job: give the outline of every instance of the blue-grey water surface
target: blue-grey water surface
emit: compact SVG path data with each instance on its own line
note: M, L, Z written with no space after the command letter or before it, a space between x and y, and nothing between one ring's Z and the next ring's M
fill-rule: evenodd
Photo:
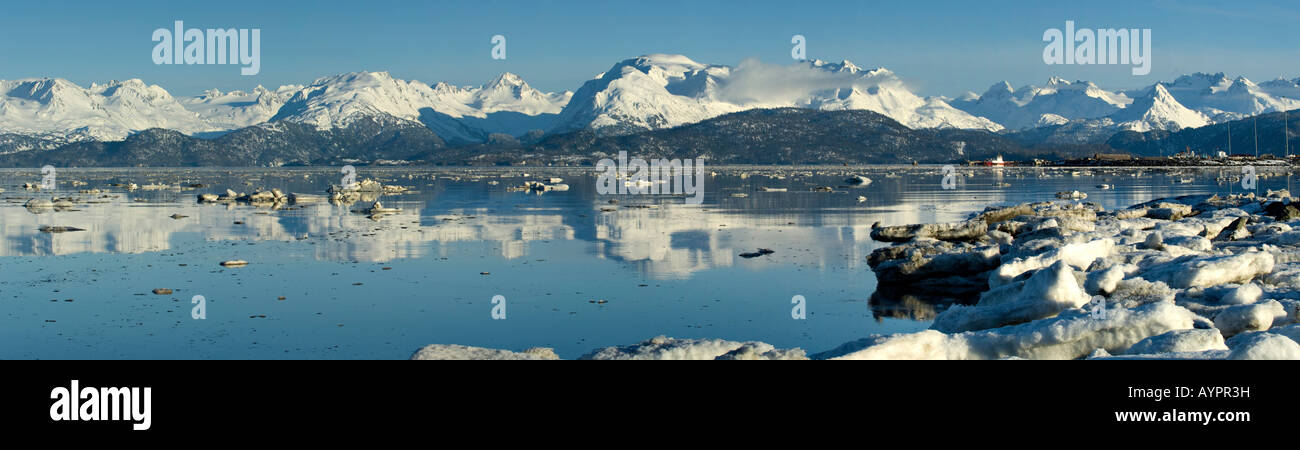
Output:
M958 220L989 205L1048 200L1058 191L1080 190L1109 210L1173 194L1240 193L1240 169L1173 170L1131 169L961 168L956 189L942 190L939 167L708 168L703 204L693 205L679 197L598 195L592 169L532 168L466 169L360 169L360 176L413 189L379 199L403 212L375 220L349 210L361 205L316 204L281 208L196 203L196 194L278 188L286 192L318 194L339 181L338 168L242 169L68 169L57 171L57 191L28 191L21 184L41 182L39 170L0 170L0 348L0 358L405 358L424 344L441 343L503 348L554 347L561 357L572 358L602 346L631 344L657 335L755 340L817 352L872 334L926 329L933 305L870 300L877 283L865 259L879 244L868 237L873 222L887 225ZM76 197L75 208L36 213L22 206L30 198ZM548 177L562 177L571 190L539 194L508 189ZM1262 172L1257 191L1289 187L1289 172ZM206 301L206 320L193 320L191 299L200 294ZM806 320L791 318L792 296L807 299ZM493 296L506 297L505 320L492 319ZM847 174L863 174L874 181L865 187L844 186ZM112 184L169 185L163 189L130 191ZM46 234L41 226L75 226L86 230ZM776 252L751 259L737 256L763 247ZM220 261L248 260L246 267L225 268ZM173 289L170 295L154 295L155 288ZM813 192L819 186L833 186L834 192Z

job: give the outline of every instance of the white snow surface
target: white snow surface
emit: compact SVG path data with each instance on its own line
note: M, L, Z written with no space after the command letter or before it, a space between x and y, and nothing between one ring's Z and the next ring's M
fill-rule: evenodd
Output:
M803 350L779 350L768 344L759 342L739 342L716 339L681 339L659 336L634 345L609 347L598 349L579 358L590 360L703 360L726 359L805 359Z
M1073 359L1083 357L1100 348L1112 353L1119 353L1145 338L1175 330L1192 329L1194 314L1187 309L1160 301L1133 309L1112 308L1103 319L1096 319L1083 310L1070 310L1054 318L987 330L948 334L934 330L875 337L849 343L827 352L813 355L813 359L934 359L951 360L1020 358L1033 359Z
M559 359L552 349L536 347L527 349L521 352L460 345L435 344L426 346L418 350L411 356L410 360L554 360Z

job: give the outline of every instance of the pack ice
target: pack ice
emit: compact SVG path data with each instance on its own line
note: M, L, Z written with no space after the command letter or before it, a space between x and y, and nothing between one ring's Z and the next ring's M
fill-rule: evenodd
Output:
M1109 212L1094 203L1051 201L990 208L959 223L872 225L872 238L894 244L874 251L867 259L881 286L911 292L973 299L940 312L927 331L870 336L809 356L801 349L779 349L767 343L657 337L635 344L600 348L583 355L581 359L768 359L1300 359L1300 230L1292 230L1293 219L1300 219L1288 191L1270 191L1265 195L1199 195L1160 199ZM461 346L428 346L416 353L412 359L528 359L541 350L533 349L523 353Z

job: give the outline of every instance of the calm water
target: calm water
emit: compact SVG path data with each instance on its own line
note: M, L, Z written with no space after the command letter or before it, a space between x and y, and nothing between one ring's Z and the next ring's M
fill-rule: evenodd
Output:
M278 188L286 192L319 194L340 180L336 169L143 169L58 171L59 191L28 192L20 185L42 179L37 170L0 170L0 350L0 358L402 358L425 344L442 343L518 349L534 346L554 347L562 357L573 358L601 346L630 344L657 335L755 340L817 352L869 334L923 330L937 307L908 298L872 297L877 284L865 257L882 245L869 239L871 223L896 224L958 220L989 205L1052 199L1056 191L1078 189L1108 209L1171 195L1242 192L1239 184L1215 179L1241 175L1238 170L1091 170L962 168L957 190L941 190L939 167L801 168L739 168L717 168L705 181L704 204L692 205L670 196L598 196L593 175L579 169L530 169L360 170L360 176L412 188L410 193L381 197L383 204L403 211L376 221L349 210L358 206L319 204L273 209L247 205L197 205L196 194ZM75 208L35 214L22 206L29 198L77 197ZM507 189L550 176L563 177L571 190L538 194ZM1261 172L1259 191L1289 187L1288 174ZM125 191L116 184L203 184L200 188ZM807 298L807 320L791 319L792 296ZM842 187L846 174L862 174L875 180L864 188ZM205 297L207 319L191 319L191 297ZM492 320L492 297L506 297L506 320ZM44 226L76 226L86 231L47 233L38 230ZM776 253L750 259L737 256L762 246ZM217 263L235 258L250 261L247 267L225 269ZM817 186L836 186L834 193L810 191ZM104 189L106 194L79 194L80 189ZM154 288L172 288L172 295L154 295ZM787 188L788 192L760 192L760 187Z

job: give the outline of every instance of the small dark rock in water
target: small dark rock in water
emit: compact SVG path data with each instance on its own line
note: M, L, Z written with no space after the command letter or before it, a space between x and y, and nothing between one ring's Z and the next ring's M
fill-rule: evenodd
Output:
M392 267L382 267L381 270L392 270Z
M758 248L758 253L765 255L774 253L774 250L762 248Z
M490 272L480 272L480 275L490 275Z
M364 284L361 282L356 282L352 284L355 286L360 286Z
M750 252L746 253L742 253L738 255L741 257L746 258L752 258L756 257L761 256L761 253L755 252Z
M177 220L188 217L188 216L183 215L179 214L174 214L169 217L176 220Z
M234 221L233 223L236 225L242 225L245 223L242 221Z
M276 299L281 301L286 300L286 297L284 296L280 296Z
M228 267L241 267L250 264L246 261L242 260L231 260L229 261L225 261L220 263L221 266Z
M171 295L173 292L173 290L168 288L157 288L152 290L152 292L157 295Z
M61 226L42 226L39 230L40 232L49 233L58 233L80 231L86 231L83 229L75 227Z

